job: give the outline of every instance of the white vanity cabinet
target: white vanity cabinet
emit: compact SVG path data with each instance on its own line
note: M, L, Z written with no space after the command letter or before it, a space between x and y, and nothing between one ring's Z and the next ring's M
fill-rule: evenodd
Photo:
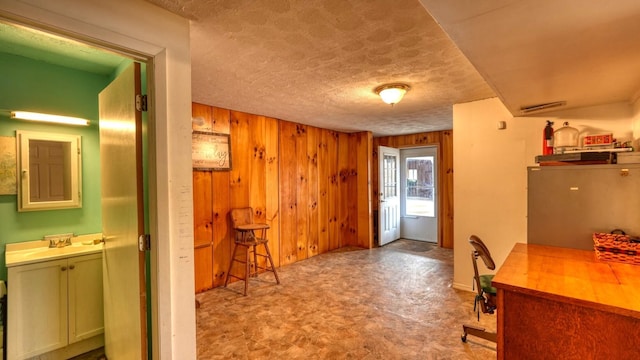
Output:
M102 253L75 256L8 267L8 314L7 345L8 359L23 359L60 349L63 358L90 350L96 343L73 348L72 344L81 344L84 339L97 338L103 342L104 323L103 316Z

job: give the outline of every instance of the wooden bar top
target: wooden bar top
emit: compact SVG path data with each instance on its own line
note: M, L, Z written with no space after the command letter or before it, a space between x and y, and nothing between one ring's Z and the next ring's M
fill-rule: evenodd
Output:
M598 260L593 251L529 244L517 243L493 279L493 286L499 289L524 293L583 306L640 319L640 266Z

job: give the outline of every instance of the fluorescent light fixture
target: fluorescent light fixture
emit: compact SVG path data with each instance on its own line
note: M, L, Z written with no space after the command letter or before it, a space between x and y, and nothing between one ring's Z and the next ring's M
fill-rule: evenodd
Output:
M388 84L382 85L373 90L374 92L380 96L383 102L388 104L393 105L399 102L410 88L407 84L395 83L393 84Z
M36 121L57 123L69 125L74 125L89 126L90 121L86 119L71 117L55 115L38 113L21 111L11 111L11 118L26 120Z

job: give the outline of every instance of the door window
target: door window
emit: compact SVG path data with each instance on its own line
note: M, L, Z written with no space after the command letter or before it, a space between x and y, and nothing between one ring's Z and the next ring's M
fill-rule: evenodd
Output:
M392 155L384 155L384 164L383 168L384 174L384 180L383 197L386 198L398 196L397 191L397 173L398 167L396 163L397 157Z
M406 210L406 215L411 216L422 216L435 217L434 190L434 156L420 156L418 157L407 157L405 162L406 184L405 198Z

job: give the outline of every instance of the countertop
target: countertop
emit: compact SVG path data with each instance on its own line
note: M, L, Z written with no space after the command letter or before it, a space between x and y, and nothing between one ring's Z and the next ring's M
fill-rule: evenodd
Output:
M640 266L620 263L599 261L596 257L594 251L573 249L541 245L517 243L493 279L493 285L499 289L527 293L552 299L576 304L640 319Z
M5 258L6 266L9 267L59 259L68 257L92 254L101 252L103 248L103 244L101 241L94 245L94 240L101 240L102 234L89 234L87 235L82 235L72 238L72 245L58 248L48 248L48 241L39 240L16 243L6 245Z

